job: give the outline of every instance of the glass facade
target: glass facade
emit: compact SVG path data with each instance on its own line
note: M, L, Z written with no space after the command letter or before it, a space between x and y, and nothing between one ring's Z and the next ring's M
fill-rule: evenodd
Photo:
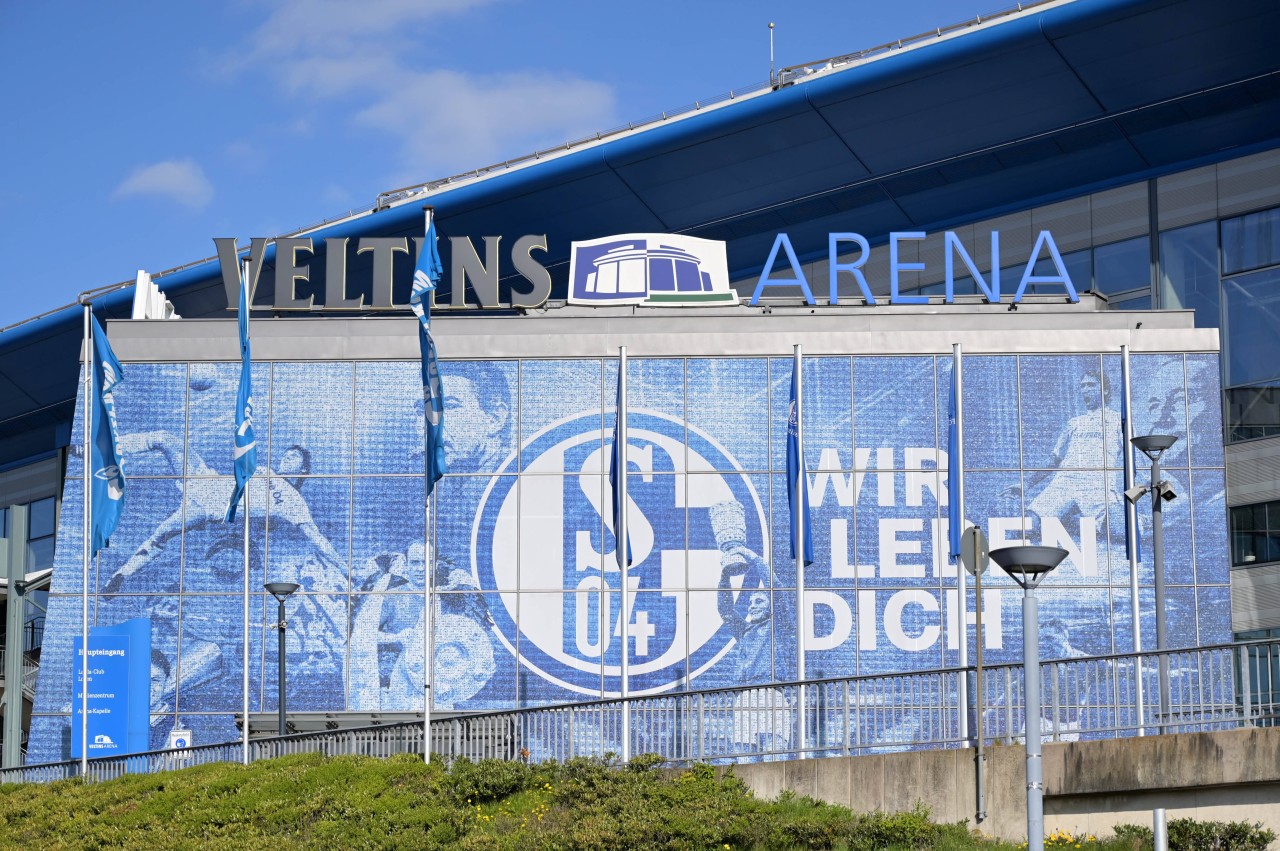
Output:
M618 367L612 358L442 362L448 474L425 500L420 372L417 362L255 363L259 472L250 489L250 711L275 711L275 604L261 589L264 581L297 581L302 589L288 600L288 701L293 711L421 711L424 680L424 584L432 592L433 704L437 710L503 709L619 694L622 608L607 477ZM957 665L962 605L946 552L949 355L807 357L804 428L816 559L804 569L804 600L789 549L784 447L792 359L758 357L632 358L628 378L632 614L627 658L633 695L795 679L802 621L807 674L836 677ZM152 620L152 747L179 721L202 743L236 739L242 677L243 526L222 522L232 485L230 435L239 364L128 364L115 400L128 480L124 519L90 571L91 619L102 626L141 616ZM993 546L1019 542L1063 545L1071 554L1042 590L1042 615L1070 625L1070 652L1101 654L1132 649L1128 570L1124 539L1119 354L971 355L964 362L967 515L982 520ZM1217 356L1170 353L1132 356L1134 429L1180 436L1163 464L1180 497L1165 512L1171 636L1182 646L1229 641L1228 570ZM68 471L29 757L34 763L68 758L74 640L80 625L82 484L74 461ZM1020 657L1020 593L994 570L984 582L985 660L1012 663ZM1144 601L1151 595L1151 564L1138 575Z

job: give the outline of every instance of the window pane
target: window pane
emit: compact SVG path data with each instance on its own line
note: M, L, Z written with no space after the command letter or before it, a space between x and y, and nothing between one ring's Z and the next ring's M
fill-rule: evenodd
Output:
M1223 274L1230 274L1280 263L1280 207L1222 221L1223 257Z
M54 535L56 530L55 523L55 500L53 496L29 504L29 511L28 536L30 540Z
M1095 288L1106 294L1118 293L1150 286L1151 277L1149 241L1147 235L1130 240L1094 248L1094 266Z
M1065 269L1077 293L1092 289L1091 262L1091 252L1087 249L1066 254L1062 258ZM1049 276L1059 274L1059 269L1050 257L1042 257L1035 265L1034 274L1038 276ZM1058 284L1038 284L1029 286L1028 291L1040 294L1063 294L1064 288ZM1021 269L1014 280L1020 283Z
M1257 386L1230 389L1226 391L1228 407L1228 423L1227 442L1236 442L1280 434L1280 386Z
M1150 310L1152 307L1152 299L1149 291L1141 296L1133 298L1129 298L1122 301L1114 301L1109 304L1109 308L1113 310Z
M1160 287L1161 306L1167 309L1194 309L1196 327L1219 327L1219 294L1217 232L1214 221L1162 233L1160 239L1161 274Z
M1224 354L1227 364L1227 385L1232 386L1263 383L1270 379L1280 377L1280 268L1228 279L1223 282L1224 313L1225 317Z

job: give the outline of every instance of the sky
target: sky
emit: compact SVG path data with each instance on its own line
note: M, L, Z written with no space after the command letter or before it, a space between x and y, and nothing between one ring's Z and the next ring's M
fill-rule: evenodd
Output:
M901 0L891 3L814 0L766 3L761 0L657 0L629 3L571 0L278 0L59 2L0 1L0 67L7 117L0 158L0 328L74 301L79 292L133 279L140 268L153 274L214 255L214 237L276 236L372 205L380 192L448 176L608 129L769 79L770 21L778 67L809 62L874 46L1011 7L1009 0Z

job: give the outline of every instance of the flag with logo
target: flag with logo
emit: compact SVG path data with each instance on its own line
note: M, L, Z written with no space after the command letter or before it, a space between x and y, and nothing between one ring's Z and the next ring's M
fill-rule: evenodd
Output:
M950 563L957 563L960 557L963 523L960 513L962 499L961 488L961 467L963 462L959 442L959 403L957 389L959 377L959 365L953 361L948 420L948 507L949 559Z
M797 558L802 547L797 539L800 532L801 518L803 518L803 564L808 565L814 562L807 475L801 453L799 413L800 364L798 360L793 365L786 441L788 496L790 515L790 546L792 559Z
M90 491L91 521L91 557L109 544L109 539L118 524L123 507L125 488L125 479L118 441L113 389L124 379L123 369L112 351L104 329L95 315L93 321L94 370L92 380L91 427L91 463L92 479Z
M623 533L625 502L622 492L622 478L625 474L625 457L624 438L621 432L624 401L624 381L621 371L625 366L620 365L616 401L615 427L610 457L609 476L613 509L613 527L616 539L619 567L623 566L622 555L625 546L626 567L633 563L633 555L628 534L625 541L621 540Z
M256 440L253 423L253 407L251 383L251 362L249 330L248 284L242 269L238 313L238 325L242 365L235 414L236 425L234 435L233 458L235 485L225 517L227 522L234 522L238 505L249 481L256 471Z
M443 421L444 401L435 345L430 332L430 299L442 276L443 268L436 244L435 222L428 218L425 236L414 275L410 304L412 310L419 320L419 336L424 400L426 476L426 496L430 497L436 483L448 471L443 444Z

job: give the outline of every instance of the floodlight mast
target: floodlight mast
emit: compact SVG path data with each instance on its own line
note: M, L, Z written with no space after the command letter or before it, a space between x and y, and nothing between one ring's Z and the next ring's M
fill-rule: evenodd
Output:
M1163 453L1176 443L1178 437L1170 435L1147 435L1132 438L1132 444L1146 455L1151 461L1150 485L1144 491L1151 495L1152 509L1152 554L1153 564L1157 653L1162 654L1167 648L1166 597L1163 552L1163 503L1177 497L1169 483L1161 480L1160 460ZM1162 720L1167 718L1169 706L1169 684L1168 661L1164 655L1159 655L1159 707ZM1159 729L1165 731L1162 724Z
M1028 851L1044 851L1043 772L1041 745L1041 717L1038 606L1034 593L1035 589L1069 554L1064 548L1044 546L1012 546L989 551L989 557L1024 589L1023 616L1024 691Z
M285 614L285 600L300 587L297 583L285 582L274 582L263 585L265 589L278 600L278 614L276 626L278 637L278 736L286 736L286 636L287 622Z

